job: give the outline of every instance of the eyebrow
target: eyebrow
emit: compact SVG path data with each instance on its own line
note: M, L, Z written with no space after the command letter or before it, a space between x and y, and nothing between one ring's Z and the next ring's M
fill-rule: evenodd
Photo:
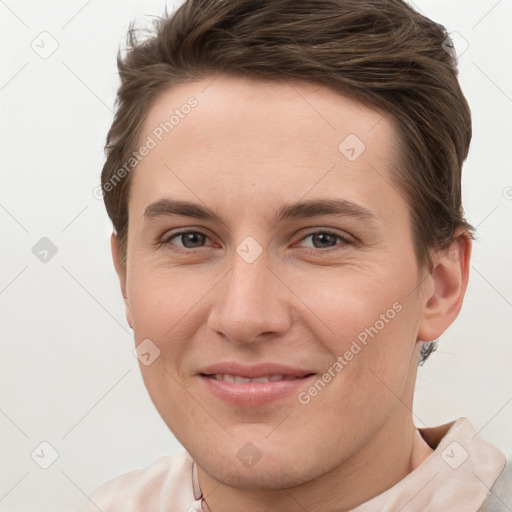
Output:
M377 220L376 216L368 209L357 204L343 199L322 199L316 200L300 201L296 203L281 206L275 215L274 222L278 223L284 220L306 218L318 216L334 215L341 216L372 220ZM169 199L161 199L147 206L144 213L144 217L149 219L159 217L176 215L217 222L223 222L220 216L213 210L205 206L185 201Z

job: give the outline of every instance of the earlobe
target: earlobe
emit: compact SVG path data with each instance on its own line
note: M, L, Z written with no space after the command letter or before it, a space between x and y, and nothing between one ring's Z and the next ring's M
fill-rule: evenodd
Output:
M125 304L126 318L129 325L133 330L131 311L127 295L126 276L126 267L122 264L120 256L119 242L117 237L115 233L112 233L111 238L111 249L114 266L119 279L122 296Z
M461 309L468 282L471 250L471 237L467 231L461 230L456 236L448 248L438 251L433 258L434 268L430 277L433 284L432 293L427 297L419 327L418 338L423 341L433 341L439 338L444 331L449 327L458 315Z

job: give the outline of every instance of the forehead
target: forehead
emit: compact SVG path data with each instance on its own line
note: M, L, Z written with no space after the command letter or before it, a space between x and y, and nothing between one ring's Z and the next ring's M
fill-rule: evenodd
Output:
M268 142L269 138L286 135L316 142L321 141L330 146L346 133L352 133L364 141L373 141L375 136L394 139L394 131L390 117L383 112L365 105L328 87L305 81L293 79L273 80L260 80L224 75L218 75L192 83L174 85L159 95L149 110L141 131L141 137L152 132L157 139L164 138L172 132L173 138L177 139L184 126L193 127L196 136L205 141L204 132L209 132L213 128L218 135L244 136L253 143L254 148L259 141ZM257 125L265 130L256 131L252 129Z
M269 207L271 201L296 200L308 193L325 193L338 189L345 199L360 199L364 188L368 200L371 195L396 194L397 190L390 182L390 171L394 165L397 144L394 126L389 116L326 87L299 80L266 81L220 75L192 83L173 86L158 97L146 116L139 138L139 145L152 145L151 149L138 165L133 177L131 196L149 201L177 191L191 199L209 196L215 193L227 203L247 209L250 203L259 202Z

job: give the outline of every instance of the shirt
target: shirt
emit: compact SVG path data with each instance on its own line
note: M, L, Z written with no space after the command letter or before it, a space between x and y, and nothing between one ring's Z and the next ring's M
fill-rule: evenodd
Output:
M489 491L505 467L506 459L502 452L482 438L467 419L463 417L450 423L436 427L418 429L423 438L434 451L421 465L392 487L355 508L352 512L477 512L488 495ZM186 451L173 456L162 456L146 469L135 470L119 476L105 483L91 495L86 504L85 512L143 512L201 512L201 500L194 497L192 472L192 459ZM512 510L507 507L502 510Z

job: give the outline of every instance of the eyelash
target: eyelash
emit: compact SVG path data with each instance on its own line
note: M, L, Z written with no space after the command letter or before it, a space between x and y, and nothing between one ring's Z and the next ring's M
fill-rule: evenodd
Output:
M307 253L323 253L340 250L344 248L344 246L356 245L356 241L353 239L330 230L319 230L310 232L300 239L299 243L314 235L323 234L330 235L336 237L343 244L339 247L332 247L324 249L320 248L301 248ZM207 238L209 238L207 234L202 232L203 231L186 229L181 231L175 232L170 235L163 238L160 243L159 246L172 245L171 242L174 238L191 233L203 235ZM204 247L195 248L187 248L171 249L174 251L181 253L188 253L192 251L205 248Z

